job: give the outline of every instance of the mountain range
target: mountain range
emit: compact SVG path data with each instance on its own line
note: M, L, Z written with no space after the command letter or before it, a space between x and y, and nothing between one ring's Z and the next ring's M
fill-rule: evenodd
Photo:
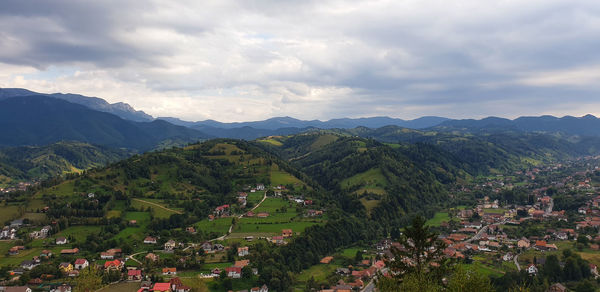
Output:
M224 123L212 120L191 122L169 117L155 118L124 103L111 104L100 98L73 94L42 94L19 88L0 88L1 113L0 124L4 127L0 131L0 145L7 146L34 145L44 145L64 140L71 140L113 147L120 147L144 151L155 148L217 137L251 140L268 136L292 135L318 129L335 129L352 130L358 133L367 128L369 133L378 135L376 129L388 136L398 132L403 132L403 139L410 135L411 129L439 133L466 133L479 135L503 133L545 133L572 139L575 137L600 136L600 119L590 115L579 117L566 116L562 117L545 116L535 117L520 117L513 120L496 117L490 117L478 120L474 119L464 119L460 120L431 116L408 120L387 117L351 118L332 119L327 121L313 120L302 120L289 117L276 117L261 121ZM390 130L386 127L397 127Z
M157 120L150 122L137 122L123 119L113 114L94 110L84 106L47 96L39 95L6 98L0 100L0 146L45 145L61 141L77 141L116 148L125 148L143 151L151 150L162 144L172 142L180 142L187 143L208 138L208 136L198 131L185 127L173 125L165 121Z

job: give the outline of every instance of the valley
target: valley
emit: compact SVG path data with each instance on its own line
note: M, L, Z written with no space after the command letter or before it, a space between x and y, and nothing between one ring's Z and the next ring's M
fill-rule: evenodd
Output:
M106 111L75 120L83 126L66 133L80 137L80 131L87 131L82 142L44 140L47 146L32 146L22 140L0 150L0 185L3 189L0 214L4 227L0 235L0 280L13 285L27 285L39 290L57 289L56 283L83 288L89 279L100 279L94 287L106 290L157 289L162 285L174 285L182 291L220 291L252 289L278 291L344 291L401 290L411 282L396 282L410 267L399 267L398 257L411 261L404 232L420 218L426 218L419 227L432 234L439 265L451 268L445 275L456 278L464 272L487 278L489 288L502 292L520 286L547 289L552 281L573 289L581 285L591 285L599 259L598 204L600 138L559 133L530 132L519 129L455 128L453 121L437 120L441 125L419 130L396 126L340 128L305 128L247 140L214 138L191 129L198 124L174 126L165 121L126 121ZM23 100L1 99L9 105L44 103L60 109L65 101L23 96ZM81 105L67 107L76 117L91 110ZM83 125L100 124L102 131L88 131ZM551 276L546 261L560 263L552 267L559 276ZM288 118L272 122L297 123ZM231 130L240 125L219 125ZM277 132L277 126L271 126L269 134ZM138 136L127 137L128 130Z

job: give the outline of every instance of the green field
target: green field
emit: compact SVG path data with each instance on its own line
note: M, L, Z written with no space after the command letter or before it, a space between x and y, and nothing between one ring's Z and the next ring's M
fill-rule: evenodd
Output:
M280 170L279 170L277 166L275 166L271 168L270 177L270 181L272 185L280 185L297 184L302 185L303 183L298 179L292 175L284 171Z
M96 233L100 231L101 227L99 226L71 226L52 236L53 239L57 238L62 236L68 238L70 237L75 239L78 242L84 242L87 236L92 233Z
M141 284L138 282L121 282L123 283L112 284L105 287L99 290L96 291L100 292L126 292L137 291L140 287Z
M475 262L471 264L465 264L463 265L469 269L477 271L482 274L486 276L489 276L498 277L503 275L503 272L497 269L490 267L478 262Z
M335 135L321 135L310 145L311 150L317 150L326 145L336 141L339 137Z
M254 233L252 232L266 233L281 234L282 229L292 229L294 233L297 232L302 232L308 227L315 225L320 223L314 222L301 221L297 222L293 222L276 224L237 224L235 228L233 229L233 233Z
M489 208L491 209L483 209L484 213L493 214L504 214L506 210L506 209L501 208L493 209Z
M284 144L279 141L271 138L267 138L269 139L261 139L256 141L266 143L273 145L274 146L281 146Z
M426 226L440 226L442 222L448 222L450 219L449 214L446 212L437 212L434 216L434 217L430 219L426 222Z
M348 248L344 249L337 254L341 254L340 255L345 257L354 259L354 256L355 258L357 252L360 251L364 250L366 248L354 247L350 247L352 248Z
M58 185L37 193L33 196L36 198L42 198L46 195L54 195L58 197L61 197L70 196L74 194L74 181L67 181Z
M171 208L167 207L161 200L154 200L150 201L149 199L138 199L140 200L133 199L131 203L132 207L138 210L145 210L148 208L152 209L156 218L169 218L171 215L176 214L181 211ZM165 207L163 208L159 207L153 204L161 205L159 206Z
M300 282L304 283L308 281L312 277L314 277L315 281L318 283L326 281L328 275L335 272L336 268L339 268L340 266L333 263L328 264L318 264L311 267L305 270L298 274L297 279Z
M4 222L12 220L18 218L20 214L20 206L14 205L8 204L10 205L3 204L0 208L0 222Z
M342 188L346 189L351 188L357 186L362 186L354 193L361 194L367 192L377 194L385 194L385 188L388 184L387 180L379 168L374 168L365 172L357 174L349 178L343 180L340 184Z
M200 230L204 232L215 232L221 234L226 234L232 222L232 218L218 218L211 221L205 219L195 224L196 227Z

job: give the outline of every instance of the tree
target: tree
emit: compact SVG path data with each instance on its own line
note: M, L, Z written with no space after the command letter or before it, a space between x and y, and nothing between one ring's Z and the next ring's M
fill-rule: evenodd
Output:
M405 231L399 239L402 248L392 247L391 251L394 256L395 261L388 261L387 264L392 271L396 273L398 278L402 278L406 275L413 275L410 277L416 277L417 283L419 279L424 283L430 280L435 281L440 281L448 266L448 260L444 257L443 252L446 246L443 242L437 239L437 234L430 231L429 227L425 225L425 219L420 216L416 216L412 221L411 225L405 228Z
M355 255L355 262L359 262L362 261L363 257L363 252L360 250L358 250Z
M558 257L555 255L548 255L550 256L546 257L546 261L542 271L544 276L551 280L552 282L556 282L561 280L562 273Z
M81 271L79 276L76 281L77 285L75 287L74 292L88 292L97 290L101 286L102 282L102 278L98 270L91 266L89 266Z

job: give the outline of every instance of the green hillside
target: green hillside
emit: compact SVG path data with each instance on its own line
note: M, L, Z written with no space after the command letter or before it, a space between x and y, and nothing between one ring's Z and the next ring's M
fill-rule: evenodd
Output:
M5 148L0 149L0 176L5 178L4 183L0 182L0 186L22 180L43 179L67 173L80 172L84 170L105 165L109 163L118 161L130 155L130 152L122 150L115 149L78 142L60 142L44 146L29 146Z

